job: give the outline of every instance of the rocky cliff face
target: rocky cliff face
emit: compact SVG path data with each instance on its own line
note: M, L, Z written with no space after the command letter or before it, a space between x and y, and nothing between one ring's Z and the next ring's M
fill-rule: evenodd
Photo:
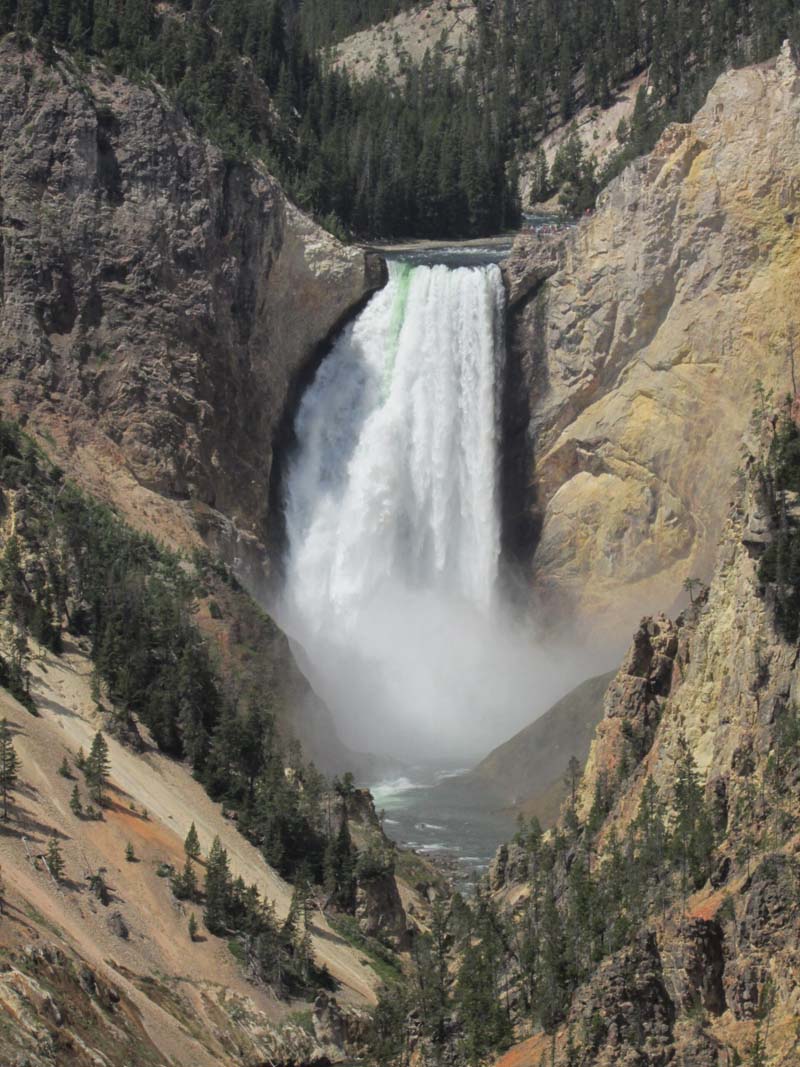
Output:
M568 237L557 269L552 263L552 249L520 238L507 267L512 296L506 429L506 506L508 551L529 575L531 544L537 544L532 570L535 590L553 618L558 612L584 628L613 630L673 601L687 574L707 575L729 502L732 482L757 380L783 394L793 386L792 339L800 330L800 162L800 76L787 50L776 62L723 75L692 124L670 127L651 156L631 166L601 197L597 212Z
M675 623L663 616L643 620L630 650L605 699L605 713L592 746L578 798L578 815L589 813L600 776L615 773L626 749L643 755L632 782L634 786L650 776L665 795L673 788L677 752L684 741L690 748L709 795L717 796L723 822L747 801L754 782L758 780L776 744L775 725L786 710L797 705L800 688L797 645L784 640L776 630L769 595L758 579L758 560L762 549L751 542L751 528L765 524L763 505L756 490L749 487L742 503L730 511L710 587ZM637 788L622 792L605 826L623 833L639 805Z
M674 787L674 770L681 745L688 744L700 771L707 803L717 814L717 831L725 840L708 884L690 899L682 918L658 927L655 940L661 985L677 1020L669 1043L683 1052L683 1062L701 1065L723 1063L733 1047L755 1047L754 1024L759 1023L765 1063L792 1064L797 1048L790 1021L797 1013L798 933L792 901L800 867L793 824L791 777L783 782L775 796L774 765L780 757L779 724L798 700L797 648L776 634L768 598L757 577L758 552L749 538L753 525L763 526L762 506L752 491L729 518L708 596L674 625L663 618L644 624L607 700L604 728L597 733L578 805L587 812L600 775L619 765L624 747L640 737L644 759L613 808L603 834L624 833L637 811L643 783L650 776L666 797ZM594 1063L611 1063L619 1052L612 1041ZM627 722L624 739L614 725Z
M597 870L612 878L615 848L637 848L645 783L652 782L666 803L668 826L676 816L676 770L683 752L689 751L698 771L704 806L712 814L717 844L707 882L670 897L631 936L627 947L607 957L575 994L555 1042L558 1064L604 1067L626 1063L655 1067L673 1063L705 1067L748 1061L786 1067L797 1062L798 963L800 947L794 898L800 870L796 812L797 746L785 732L795 720L800 682L797 645L786 641L776 629L770 589L759 582L758 561L772 533L757 478L748 478L737 505L729 512L711 584L675 623L664 616L644 620L605 699L605 714L597 732L577 798L577 820L590 826L600 796L607 798L593 849ZM521 914L530 889L532 859L523 846L512 845L500 850L491 871L491 885L498 898ZM527 1043L513 1063L527 1064ZM565 872L578 854L579 846L567 854Z
M274 444L293 389L313 363L316 348L369 291L382 283L381 264L339 244L299 211L262 167L233 163L195 133L158 91L95 70L79 71L67 60L47 65L34 51L20 52L11 38L0 45L0 354L4 403L57 446L62 461L82 482L119 505L131 520L177 542L196 540L198 531L244 562L249 537L255 550L266 536Z

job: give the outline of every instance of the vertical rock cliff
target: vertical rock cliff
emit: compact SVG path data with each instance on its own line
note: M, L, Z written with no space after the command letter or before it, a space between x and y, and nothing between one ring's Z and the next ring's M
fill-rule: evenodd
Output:
M261 166L232 162L195 132L156 88L112 77L100 68L80 70L66 57L48 64L33 50L22 52L10 37L0 45L0 363L5 407L28 417L32 428L50 438L70 472L121 507L131 519L177 542L195 539L197 527L214 539L236 540L222 516L259 543L266 532L273 445L295 383L313 362L315 350L370 289L382 284L381 265L354 248L345 248L298 210ZM246 555L241 545L228 547L229 555Z
M668 606L689 574L707 575L730 498L732 481L757 381L783 395L794 386L792 354L800 323L800 76L787 48L777 61L723 75L692 124L670 126L652 155L629 167L602 195L595 215L582 221L556 257L551 246L520 237L506 266L511 304L506 436L507 550L533 582L547 613L611 635L628 629L643 612Z
M573 839L568 818L560 827L562 856L554 882L559 899L571 916L583 862L610 895L630 893L630 883L614 881L623 857L639 856L650 906L642 915L629 900L623 947L601 954L589 977L577 987L553 1039L557 1064L605 1067L621 1064L715 1067L752 1062L788 1067L797 1061L798 964L800 948L795 901L800 870L796 792L798 772L797 713L800 679L797 644L785 638L776 624L774 587L761 581L758 562L780 528L764 496L764 480L751 460L750 473L727 517L711 583L675 622L663 616L644 619L605 699L605 709L577 795L573 825L582 827ZM529 900L536 898L537 859L524 839L500 852L491 873L496 897L514 910L523 930ZM681 835L681 795L688 765L696 775L697 793L690 820L702 809L710 820L708 863L697 878L682 876L664 857L690 839ZM535 1037L509 1056L508 1064L537 1063L528 1052L550 1046ZM666 834L649 862L640 858L656 840L662 816ZM585 897L600 909L600 897Z

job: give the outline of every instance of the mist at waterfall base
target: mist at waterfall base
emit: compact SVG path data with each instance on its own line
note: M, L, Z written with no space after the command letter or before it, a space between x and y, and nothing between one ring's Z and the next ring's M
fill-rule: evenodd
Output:
M505 606L499 591L500 530L498 496L500 394L503 368L504 290L498 266L457 267L392 262L389 283L342 333L301 401L295 424L297 447L286 474L287 547L285 590L279 619L298 647L298 659L312 686L334 713L342 740L355 751L380 753L413 763L471 762L533 720L572 685L566 658L540 646Z

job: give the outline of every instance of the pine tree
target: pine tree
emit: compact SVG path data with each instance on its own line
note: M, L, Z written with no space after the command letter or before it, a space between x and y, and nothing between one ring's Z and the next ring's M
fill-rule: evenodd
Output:
M104 802L104 794L110 767L108 745L101 731L98 731L93 740L89 755L85 762L84 774L92 799L98 804L102 806Z
M83 814L83 808L77 783L73 787L69 802L71 810L77 817L81 817Z
M658 787L652 778L648 778L642 791L638 813L632 827L640 861L645 870L655 877L663 860L666 838L664 809L659 797Z
M190 939L192 942L196 941L199 927L194 912L191 912L188 923L188 931Z
M55 38L59 43L63 43L67 41L70 15L70 0L51 0L50 11L50 19L52 26L52 31Z
M7 609L12 619L23 624L26 620L26 603L28 595L22 570L22 555L19 538L12 535L8 540L0 562L0 585L6 598Z
M212 934L219 935L225 932L227 927L231 888L231 880L227 854L218 837L215 837L209 852L206 869L205 888L206 903L204 919L206 927Z
M494 937L484 936L481 942L467 947L456 983L455 995L464 1028L464 1043L469 1062L476 1063L482 1061L491 1049L503 1049L511 1043L512 1032L511 1023L506 1010L500 999L500 958L501 946Z
M47 865L54 879L58 882L62 880L64 872L64 862L59 843L55 837L51 837L49 841L46 856Z
M547 199L549 192L549 179L547 159L543 148L539 147L536 153L532 172L531 193L531 204L535 205Z
M181 873L173 877L172 882L172 890L177 899L182 900L196 900L198 893L197 878L191 860L187 855L185 862L184 867Z
M70 766L66 756L65 756L59 768L59 774L66 779L71 779L72 775Z
M351 911L355 903L356 881L355 877L356 855L350 834L346 814L343 810L338 832L335 838L330 839L326 847L324 862L325 887L333 903L343 911Z
M136 862L135 850L133 845L130 841L126 844L125 853L125 858L127 862L131 863Z
M678 756L676 761L674 794L675 818L671 838L671 851L680 869L684 895L688 888L699 888L707 876L714 839L713 826L708 812L696 765L689 744L682 734L678 741Z
M581 765L578 759L573 755L569 759L565 776L564 783L567 787L569 791L569 800L571 807L575 807L576 799L577 787L581 777Z
M3 806L3 819L8 820L8 808L9 798L17 783L19 762L12 741L7 719L4 718L0 724L0 792L2 792Z
M540 962L541 974L537 1007L541 1024L546 1031L553 1033L562 1017L568 991L567 958L564 926L556 902L552 885L548 885L542 903L540 946L541 957Z
M287 943L294 943L301 934L305 927L305 922L307 895L307 888L298 882L294 888L289 909L281 931L282 935Z
M309 929L304 926L302 930L298 935L294 948L295 956L295 964L298 972L303 982L307 984L313 968L314 958L312 939Z
M434 905L431 916L430 935L417 940L414 947L417 974L416 981L419 987L418 999L426 1033L437 1048L443 1046L446 1036L446 1023L449 1010L449 988L448 951L450 943L450 935L447 913L438 900Z
M192 822L184 843L184 849L186 856L194 860L199 860L201 853L201 849L199 839L194 822Z

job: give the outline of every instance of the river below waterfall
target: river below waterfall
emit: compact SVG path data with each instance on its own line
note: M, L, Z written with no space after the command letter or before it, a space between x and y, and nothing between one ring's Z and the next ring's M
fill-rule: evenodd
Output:
M438 863L445 863L456 881L467 884L473 883L485 872L498 846L513 835L516 821L508 812L489 806L484 795L471 784L462 780L463 767L409 767L404 775L376 782L370 786L377 811L382 814L385 833L403 848L411 849Z

